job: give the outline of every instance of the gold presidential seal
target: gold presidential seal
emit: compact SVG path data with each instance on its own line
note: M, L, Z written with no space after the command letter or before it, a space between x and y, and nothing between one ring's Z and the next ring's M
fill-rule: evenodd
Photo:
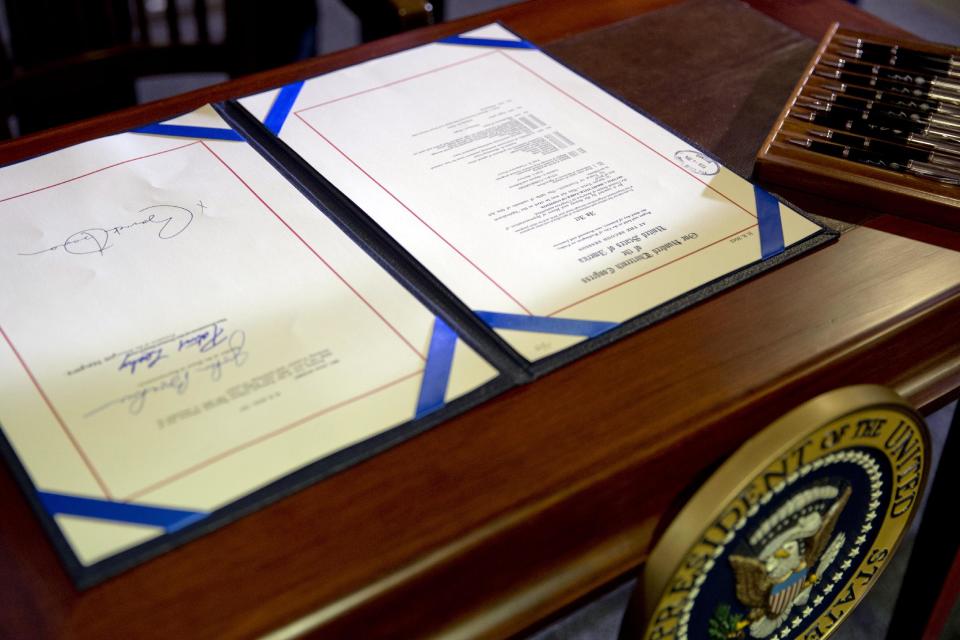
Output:
M816 640L828 637L874 584L894 552L916 509L927 477L929 441L924 421L898 396L885 388L865 385L829 392L795 409L747 442L707 481L666 530L645 568L645 596L649 617L644 639L701 640Z

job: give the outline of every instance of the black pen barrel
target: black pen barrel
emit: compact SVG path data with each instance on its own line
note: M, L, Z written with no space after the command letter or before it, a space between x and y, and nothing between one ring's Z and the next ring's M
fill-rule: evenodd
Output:
M831 85L825 88L830 90L830 94L822 94L816 91L811 92L812 97L819 99L826 99L843 105L852 107L863 106L866 102L875 103L888 108L907 110L914 113L936 115L951 118L960 119L960 107L951 105L935 100L925 100L909 96L903 96L899 94L869 89L843 84L839 86Z
M936 89L960 95L960 85L955 77L948 80L926 73L922 73L911 70L892 69L879 65L874 65L846 58L840 57L837 61L825 63L829 67L837 67L843 70L847 70L855 73L922 89Z
M872 88L863 87L851 84L844 83L838 86L832 86L828 87L831 91L843 93L843 94L868 100L878 100L886 94L882 91Z
M854 119L835 111L815 111L811 113L793 113L794 117L822 126L845 130L862 135L882 137L886 139L906 140L911 132L899 127L884 126L866 122L858 118Z
M862 89L888 92L905 97L925 98L929 93L928 88L919 88L887 80L868 74L864 75L842 70L826 70L826 75L841 81L850 87L857 87Z
M949 67L955 64L951 56L940 55L903 47L899 45L894 45L890 46L877 43L866 42L861 39L856 39L859 41L850 44L863 51L868 52L872 55L888 56L892 55L906 59L929 60L941 63Z
M910 133L925 133L928 128L928 123L922 119L918 121L905 117L900 117L896 112L889 110L862 110L839 105L831 104L818 113L836 114L834 121L849 120L856 120L885 127L895 128Z
M901 50L896 53L884 53L869 49L862 48L853 53L858 60L903 69L927 72L933 72L948 76L953 68L949 61L934 59L921 54Z
M915 160L900 153L878 153L860 148L809 139L803 140L789 139L788 142L821 154L855 162L883 169L920 176L941 182L955 185L960 184L960 171L955 167Z
M896 82L913 85L922 86L931 86L936 78L927 73L921 73L910 70L903 70L891 69L878 65L873 65L848 59L841 58L840 62L842 67L851 71L865 75L871 75Z
M810 150L827 155L884 168L894 168L906 165L912 159L905 154L897 152L887 153L881 153L861 148L835 144L814 140L810 140L807 145Z
M895 105L887 103L840 96L834 96L829 103L850 109L861 114L876 114L876 118L889 119L895 121L906 120L925 125L933 125L947 129L960 131L960 117L952 113L928 109L919 109L914 105L907 104Z
M899 155L907 159L923 161L931 161L933 154L929 151L919 148L906 146L895 142L880 140L832 130L824 136L831 141L845 146L856 147L877 153L892 156Z
M910 144L943 153L953 157L960 157L960 140L950 137L951 134L932 128L917 132L911 132L897 125L887 126L862 120L849 118L838 112L818 111L804 112L791 110L790 117L827 128L905 145Z

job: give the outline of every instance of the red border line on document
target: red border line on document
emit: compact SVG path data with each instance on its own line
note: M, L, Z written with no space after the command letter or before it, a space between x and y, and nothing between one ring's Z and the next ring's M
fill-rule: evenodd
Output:
M385 318L374 306L319 254L317 250L309 243L255 191L248 184L245 180L203 141L199 142L236 177L282 224L293 235L320 261L358 298L409 348L422 360L426 362L426 357L410 343L408 339L401 334L398 329Z
M0 203L6 202L11 200L36 193L72 182L118 166L139 160L164 154L195 145L200 143L200 141L195 141L187 144L121 161L62 181L26 192L5 198L0 199Z
M470 258L452 242L428 223L367 170L300 114L304 112L382 89L496 54L504 57L644 147L656 156L673 166L732 204L755 220L757 216L703 179L674 162L616 123L587 105L503 51L497 50L403 78L296 110L294 114L311 130L430 231L527 314L534 315L532 311ZM545 315L553 316L596 297L716 245L757 225L756 223L650 270L631 277L617 284L579 299Z
M421 77L487 57L494 55L498 51L489 51L484 53L458 61L427 70L413 75L402 78L380 85L335 98L296 110L294 113L298 114L313 109L382 89L412 80Z
M192 474L239 452L266 441L302 425L320 416L348 405L354 402L374 395L411 378L422 374L424 369L419 369L413 372L340 402L319 410L276 429L261 435L253 439L235 446L217 455L195 464L174 475L156 482L127 496L124 500L133 500L146 494Z
M271 213L329 270L382 321L386 324L397 337L421 359L426 359L396 328L280 216L229 165L204 142L198 141L115 163L72 178L0 200L1 203L75 181L127 163L187 148L199 144L205 149L248 189L253 196ZM380 392L422 373L423 369L419 369L372 389L314 412L309 415L233 447L224 452L195 464L167 478L162 479L132 493L122 500L131 500L193 473L227 457L306 423L319 416ZM0 333L8 345L48 408L100 488L106 498L113 500L114 496L92 461L43 389L36 377L8 335L0 325Z
M639 138L632 134L622 127L573 96L539 74L506 53L501 51L496 51L518 66L522 68L583 108L609 124L644 147L657 156L719 195L756 220L757 216L703 179L674 162Z
M30 369L26 364L23 358L1 326L0 333L7 343L54 417L56 421L78 454L92 476L106 497L112 499L112 495L107 486L90 459L49 398Z

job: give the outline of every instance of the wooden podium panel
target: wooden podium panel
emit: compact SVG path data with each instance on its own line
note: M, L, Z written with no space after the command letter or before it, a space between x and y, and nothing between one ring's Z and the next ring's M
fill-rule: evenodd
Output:
M245 637L311 631L318 637L503 637L520 631L643 562L662 515L682 491L757 430L787 409L823 391L852 383L890 384L922 409L934 409L957 395L960 379L960 257L960 235L890 218L863 216L869 225L848 231L839 241L502 396L378 456L80 594L74 589L9 472L0 470L0 500L5 516L0 526L0 637ZM674 3L649 0L606 0L588 4L537 0L489 14L435 27L1 145L0 161L10 161L195 108L203 103L253 92L499 19L534 43L563 49L565 39ZM892 30L840 0L750 3L813 39L837 18L861 29Z

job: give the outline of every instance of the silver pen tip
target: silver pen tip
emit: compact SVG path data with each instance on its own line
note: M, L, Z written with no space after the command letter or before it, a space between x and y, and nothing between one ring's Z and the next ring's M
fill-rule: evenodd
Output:
M813 122L815 119L815 114L811 112L812 113L803 113L792 110L789 113L790 116L797 119L809 122Z
M815 69L813 74L823 77L836 80L840 79L840 71L828 71L821 69Z
M826 105L819 101L808 98L804 96L798 96L797 105L809 109L820 111L830 111L829 105Z
M835 40L858 48L862 45L864 41L860 38L856 38L851 36L841 35L836 35Z
M836 55L851 58L860 59L863 54L862 50L858 49L853 50L847 49L840 49L834 53Z
M837 98L837 94L810 93L812 94L808 97L821 101L832 102Z

